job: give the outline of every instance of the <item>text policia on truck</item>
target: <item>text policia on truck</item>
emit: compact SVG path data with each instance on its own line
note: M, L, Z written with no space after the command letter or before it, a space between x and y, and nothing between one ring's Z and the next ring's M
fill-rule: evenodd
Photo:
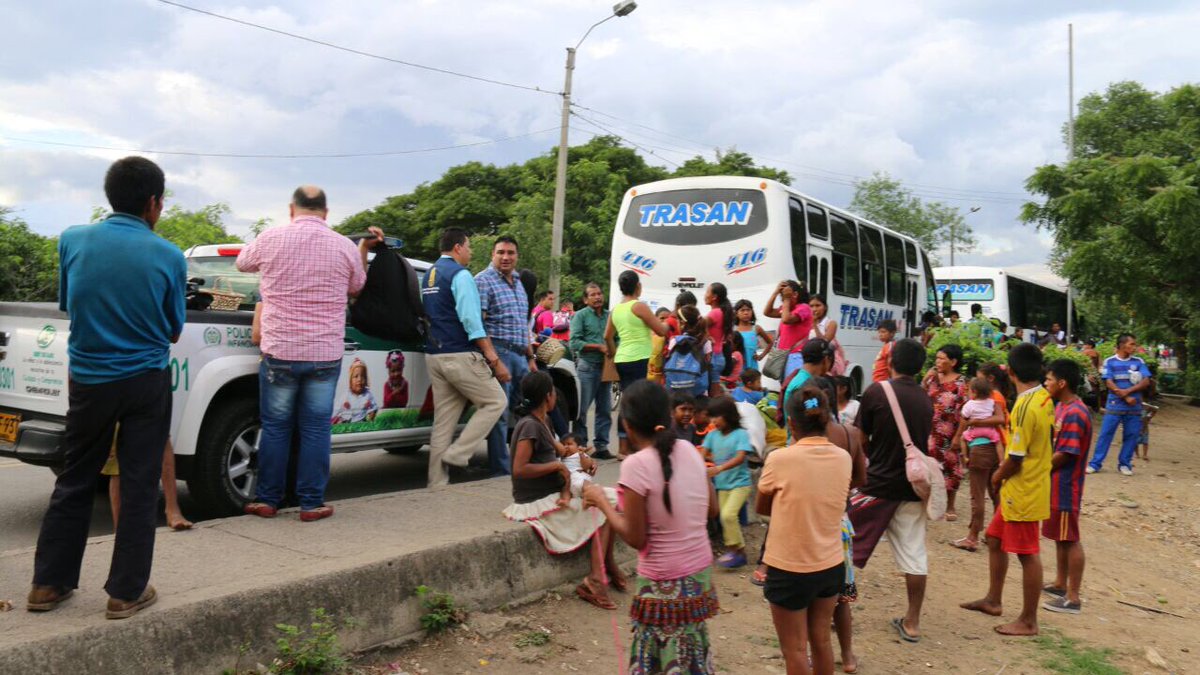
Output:
M611 288L615 289L618 274L631 269L641 277L644 299L653 309L674 307L675 296L685 289L700 295L710 283L719 282L727 286L729 300L748 299L760 310L780 281L793 278L827 299L829 316L838 322L838 336L848 359L846 371L859 388L869 376L869 365L880 347L874 338L880 320L896 320L901 337L911 335L924 310L938 311L932 271L926 255L915 240L796 191L780 183L751 177L714 176L665 180L633 187L624 196L612 242ZM765 328L773 331L778 323L758 312Z

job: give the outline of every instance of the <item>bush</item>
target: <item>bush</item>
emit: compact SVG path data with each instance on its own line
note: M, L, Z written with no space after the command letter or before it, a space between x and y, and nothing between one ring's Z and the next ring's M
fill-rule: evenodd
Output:
M466 612L456 605L454 598L450 594L436 591L423 585L416 588L416 593L425 612L420 618L420 624L425 631L430 634L438 633L463 622L466 618Z
M339 673L344 672L349 665L339 643L338 633L341 629L353 627L354 623L351 619L340 620L331 616L321 607L311 611L311 623L305 628L284 624L277 624L276 628L284 635L276 641L278 655L271 665L270 672L274 675L311 675Z
M987 363L1007 364L1007 350L985 347L982 343L982 325L962 321L953 326L933 329L934 335L927 346L927 356L925 371L933 367L937 352L947 344L957 344L963 351L963 358L959 368L959 372L972 377L980 366ZM1010 340L1008 344L1015 344L1018 342Z

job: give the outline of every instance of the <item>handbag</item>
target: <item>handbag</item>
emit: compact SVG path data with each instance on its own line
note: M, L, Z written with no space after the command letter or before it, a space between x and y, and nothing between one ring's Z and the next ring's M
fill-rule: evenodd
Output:
M912 442L905 419L890 381L884 381L880 383L886 396L905 449L906 461L905 460L906 475L914 490L924 503L927 516L930 520L941 520L945 515L947 500L945 481L940 464L933 458L920 451Z
M761 373L765 376L780 382L785 374L788 358L795 349L797 344L801 344L804 340L799 340L786 350L779 347L779 338L777 335L775 343L763 361Z
M610 357L606 357L604 363L602 371L601 382L606 383L620 382L620 377L615 365L615 361Z

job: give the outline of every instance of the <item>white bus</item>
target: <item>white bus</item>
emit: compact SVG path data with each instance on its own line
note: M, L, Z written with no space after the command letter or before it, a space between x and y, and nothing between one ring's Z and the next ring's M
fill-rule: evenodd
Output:
M763 306L780 280L794 279L827 298L830 315L839 321L838 338L849 362L846 373L855 380L857 392L869 381L873 360L880 348L875 331L880 320L895 319L901 336L910 336L925 309L937 312L937 297L933 292L933 273L925 254L912 239L796 191L780 183L753 177L716 176L671 179L633 187L623 198L612 243L611 282L613 305L621 300L616 277L629 268L641 275L644 300L652 307L673 308L676 294L691 289L702 304L705 286L718 281L727 285L731 304L742 298L752 301L761 324L771 332L778 322L763 315Z
M1044 336L1055 322L1065 331L1067 326L1067 283L1056 277L1049 283L1015 275L1001 268L972 266L936 267L933 272L937 283L937 294L940 299L948 290L950 294L949 308L958 312L963 321L970 319L970 306L980 303L984 315L1005 322L1009 336L1017 328L1023 329L1025 341L1034 341L1036 331L1038 336ZM1076 332L1080 331L1077 319L1074 324Z

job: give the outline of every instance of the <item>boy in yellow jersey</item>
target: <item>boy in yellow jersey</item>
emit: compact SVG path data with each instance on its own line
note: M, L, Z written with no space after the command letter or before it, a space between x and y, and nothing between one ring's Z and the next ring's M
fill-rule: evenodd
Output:
M1037 612L1043 574L1039 542L1039 522L1050 517L1050 477L1053 451L1054 401L1041 385L1043 362L1041 351L1029 342L1012 347L1008 357L1009 375L1019 393L1009 420L1009 440L1004 461L992 478L994 484L998 484L1001 504L986 532L989 555L989 588L983 599L961 604L962 608L996 616L1002 614L1002 593L1008 566L1008 554L1016 554L1022 566L1023 608L1016 621L995 627L1001 635L1030 636L1038 634Z

